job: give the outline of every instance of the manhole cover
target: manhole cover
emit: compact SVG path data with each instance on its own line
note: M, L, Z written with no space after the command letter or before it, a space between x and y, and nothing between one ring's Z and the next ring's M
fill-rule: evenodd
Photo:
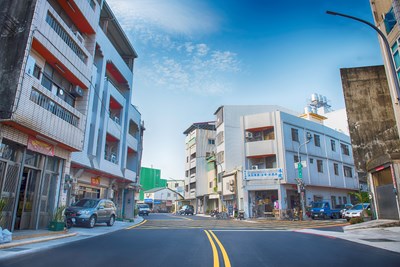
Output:
M363 240L371 242L396 242L395 240L385 239L361 239Z
M17 252L27 250L30 248L17 247L12 248L4 249L3 251L13 252Z

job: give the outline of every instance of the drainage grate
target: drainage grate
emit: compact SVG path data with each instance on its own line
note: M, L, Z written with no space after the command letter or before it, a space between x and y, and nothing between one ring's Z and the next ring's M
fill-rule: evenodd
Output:
M16 247L12 248L5 249L2 251L13 252L17 252L27 250L31 249L30 248Z
M395 240L385 239L361 239L363 240L371 242L396 242Z

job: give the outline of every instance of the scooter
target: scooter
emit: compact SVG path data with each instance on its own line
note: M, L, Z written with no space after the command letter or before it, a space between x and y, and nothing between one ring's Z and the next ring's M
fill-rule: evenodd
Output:
M213 210L210 212L211 217L213 217L217 215L219 213L217 209Z
M75 218L71 218L67 217L65 219L65 225L66 229L70 229L74 224L74 222Z

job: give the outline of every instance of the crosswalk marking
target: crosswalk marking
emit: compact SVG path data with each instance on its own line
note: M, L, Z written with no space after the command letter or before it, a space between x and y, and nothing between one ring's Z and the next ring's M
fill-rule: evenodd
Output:
M134 230L157 229L206 229L222 231L222 230L229 231L240 230L238 231L252 230L256 231L269 230L294 230L312 228L331 227L348 225L347 223L335 221L264 221L257 221L250 223L245 221L229 220L215 220L209 219L211 220L147 220L145 224L137 225Z

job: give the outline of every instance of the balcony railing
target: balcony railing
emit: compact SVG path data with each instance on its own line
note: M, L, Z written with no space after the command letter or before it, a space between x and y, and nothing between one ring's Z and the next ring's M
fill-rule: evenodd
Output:
M36 90L32 88L30 99L32 101L43 108L49 111L58 117L74 126L78 127L79 122L79 118L74 115L70 112L56 103L48 97Z
M67 32L55 18L49 13L48 13L46 17L46 21L50 26L60 37L71 49L79 58L82 62L86 63L87 56L79 46L71 37Z

